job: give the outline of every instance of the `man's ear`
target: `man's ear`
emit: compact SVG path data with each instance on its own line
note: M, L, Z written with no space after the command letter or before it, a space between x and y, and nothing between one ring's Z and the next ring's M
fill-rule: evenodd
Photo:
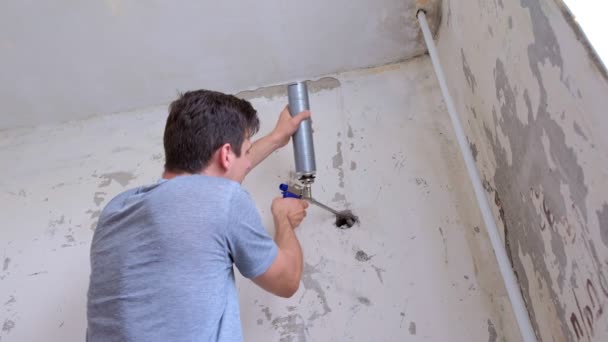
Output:
M233 151L230 144L226 143L220 147L218 152L219 162L220 165L224 171L228 171L231 167L234 155Z

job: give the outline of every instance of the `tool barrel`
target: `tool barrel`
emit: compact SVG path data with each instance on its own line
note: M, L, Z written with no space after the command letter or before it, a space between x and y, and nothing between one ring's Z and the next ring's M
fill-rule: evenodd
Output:
M311 119L306 119L300 123L299 127L293 137L294 156L296 168L297 177L304 182L311 183L314 179L316 172L316 166L314 149L312 132ZM310 110L308 91L306 82L296 82L288 84L288 93L289 111L291 116L295 116L301 112Z

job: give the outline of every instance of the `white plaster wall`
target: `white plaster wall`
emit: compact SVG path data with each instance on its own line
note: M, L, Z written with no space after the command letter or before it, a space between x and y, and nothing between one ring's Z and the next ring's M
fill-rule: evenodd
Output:
M519 1L485 0L470 2L448 0L443 3L443 19L439 33L438 46L452 94L463 121L490 199L495 205L495 217L500 223L539 339L543 341L604 341L608 340L608 216L608 116L608 78L604 69L560 0L523 0Z
M318 172L313 194L320 200L339 208L350 207L361 219L361 224L347 231L333 228L331 215L312 207L306 220L297 232L305 254L305 271L299 292L289 300L272 297L239 276L238 283L244 332L247 341L417 341L515 341L519 338L497 268L470 188L428 58L423 57L405 63L335 75L313 84L311 96ZM86 325L85 304L89 270L88 248L99 211L116 194L131 187L156 181L163 169L162 136L167 106L55 125L0 131L0 214L0 341L82 341ZM292 148L288 147L276 153L250 174L244 185L252 194L271 233L270 200L278 194L278 182L287 181L293 168ZM246 93L260 113L263 133L271 129L287 98L274 87Z
M120 112L169 102L178 92L194 88L210 88L233 92L262 85L285 82L298 78L385 64L406 59L424 53L425 47L418 38L414 1L410 0L208 1L109 0L99 1L39 1L5 0L0 6L0 101L3 105L3 112L0 116L0 129L85 118L99 114Z

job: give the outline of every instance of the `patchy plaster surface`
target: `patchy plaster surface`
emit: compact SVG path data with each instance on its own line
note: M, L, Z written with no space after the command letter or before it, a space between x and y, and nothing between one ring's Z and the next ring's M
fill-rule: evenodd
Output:
M242 91L234 95L247 100L249 100L262 97L268 100L271 100L277 97L285 97L287 93L286 86L282 84L280 85L261 87L254 90ZM309 94L313 94L321 91L330 90L340 87L340 81L334 77L324 77L317 80L307 81L307 83Z
M429 59L425 56L405 63L326 76L322 89L311 93L318 171L313 190L317 199L339 209L350 209L361 218L361 223L348 230L335 229L333 216L313 206L296 233L304 250L305 268L299 291L290 300L273 297L237 274L243 328L246 341L393 341L405 337L434 341L485 341L492 336L510 341L518 339L513 320L505 310L505 292L498 277L485 232L474 228L482 224L462 164ZM0 168L0 199L3 227L0 234L0 312L7 331L0 331L2 342L25 341L64 341L81 340L85 330L85 302L89 271L89 243L101 209L119 192L135 186L156 182L162 171L162 132L166 116L166 106L151 109L93 118L65 124L0 132L0 159L13 161L13 168ZM274 153L248 176L244 184L255 200L267 229L273 233L270 203L279 193L278 184L289 180L293 167L293 150L289 147ZM271 130L286 101L285 94L261 91L249 97L261 116L261 135ZM488 331L488 320L493 322L493 332Z
M503 230L503 236L537 334L541 341L603 341L608 338L608 318L603 308L608 304L608 285L607 278L608 249L602 224L608 188L608 143L604 131L608 126L608 120L604 114L607 103L608 84L604 75L572 21L564 12L562 2L550 0L509 2L481 1L479 5L455 6L453 1L447 0L443 8L452 19L442 24L438 46L453 96L462 119L470 122L465 128L471 147L476 146L476 161L489 196L495 205L494 214ZM489 36L478 29L487 25L493 29ZM450 63L454 55L461 55L462 64Z

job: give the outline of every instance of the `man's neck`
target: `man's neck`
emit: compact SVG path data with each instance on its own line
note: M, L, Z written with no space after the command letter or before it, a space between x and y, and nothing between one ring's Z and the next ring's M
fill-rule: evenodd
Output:
M184 172L177 172L165 170L162 175L162 178L165 179L169 180L179 176L188 176L193 175L192 173ZM207 167L207 168L196 174L217 177L224 177L224 175L219 172L214 168L212 167Z
M174 172L165 170L162 175L162 178L165 179L169 180L179 176L190 175L192 174L184 172L178 173Z

